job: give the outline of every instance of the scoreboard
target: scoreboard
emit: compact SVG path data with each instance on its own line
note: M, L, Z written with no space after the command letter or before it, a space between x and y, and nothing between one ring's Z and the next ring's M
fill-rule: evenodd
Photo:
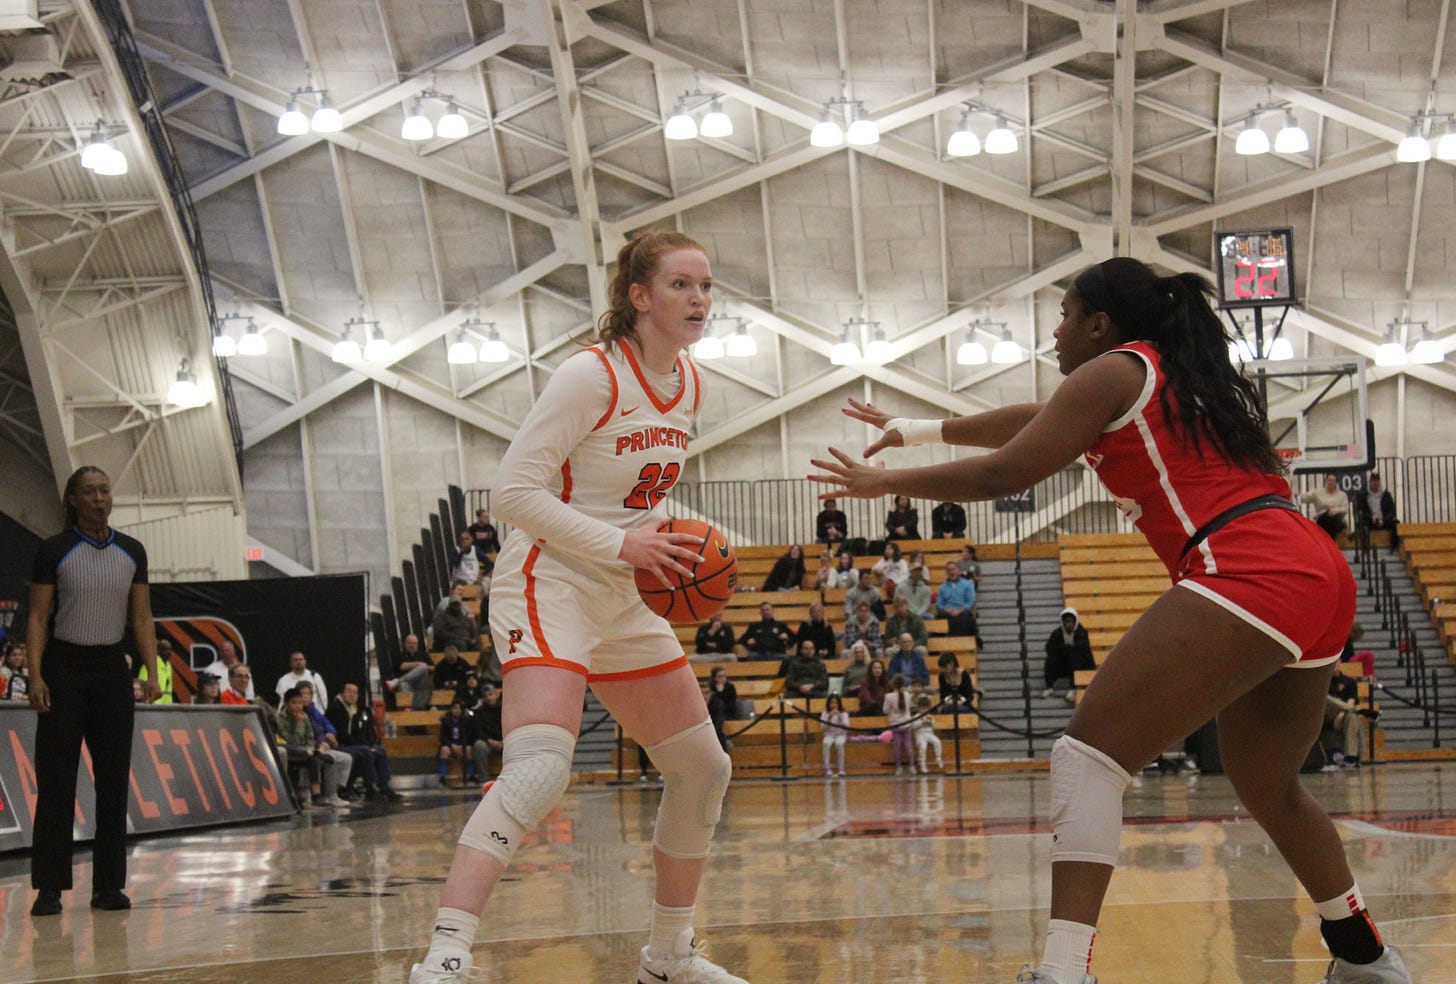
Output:
M1222 309L1293 305L1298 303L1294 281L1292 234L1290 227L1252 231L1215 233L1219 298Z

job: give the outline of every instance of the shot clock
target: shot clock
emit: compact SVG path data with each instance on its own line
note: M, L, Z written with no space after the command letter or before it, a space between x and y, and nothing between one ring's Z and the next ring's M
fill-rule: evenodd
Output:
M1290 227L1252 231L1215 233L1215 240L1220 307L1224 309L1294 305L1298 303L1294 282L1292 236Z

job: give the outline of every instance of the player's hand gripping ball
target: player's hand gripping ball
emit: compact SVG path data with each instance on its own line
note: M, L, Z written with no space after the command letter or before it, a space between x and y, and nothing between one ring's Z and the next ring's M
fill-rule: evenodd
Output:
M704 538L705 542L699 552L704 558L703 562L690 565L690 574L684 575L668 570L665 575L674 586L669 590L648 571L638 568L635 573L636 588L649 609L674 624L697 624L708 620L722 611L737 587L737 559L735 550L720 530L703 521L691 519L676 519L666 523L657 530L662 533L684 533Z

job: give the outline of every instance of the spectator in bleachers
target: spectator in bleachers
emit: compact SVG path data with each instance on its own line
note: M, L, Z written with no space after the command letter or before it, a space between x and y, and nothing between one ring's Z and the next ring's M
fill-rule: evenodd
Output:
M411 710L422 710L428 708L433 687L431 677L433 666L427 654L422 649L418 636L411 634L403 639L403 651L395 667L395 676L382 682L387 693L393 693L402 687L411 694Z
M734 658L735 638L733 629L725 623L720 614L715 616L697 630L694 646L694 658L717 661Z
M0 695L9 700L27 701L29 692L28 685L28 663L26 647L22 644L12 643L7 645L4 656L3 664L0 668ZM18 678L20 682L12 685L12 681Z
M387 750L380 744L371 709L359 703L359 687L351 682L344 685L340 693L331 704L327 716L345 751L354 759L365 784L365 799L399 800L403 797L390 786L391 777Z
M885 672L885 666L882 660L876 658L871 660L868 671L859 686L860 714L867 715L876 715L883 714L883 704L888 688L889 679Z
M922 580L928 580L929 576L929 570L923 549L912 551L907 562L907 579L909 571L918 568L921 573Z
M171 660L173 649L171 642L165 639L157 639L157 685L161 695L150 703L170 704L175 703L174 674ZM144 665L137 668L137 678L144 682L149 679L148 668Z
M868 647L861 641L848 648L849 661L845 668L841 682L841 692L847 695L856 692L868 673L870 664L870 656Z
M943 501L932 511L932 538L941 539L960 538L964 536L967 525L966 513L963 507L955 502Z
M898 544L892 541L886 543L882 558L872 566L871 571L877 578L886 596L893 596L896 586L907 580L909 567Z
M795 635L796 641L801 642L807 640L814 642L817 652L825 659L834 658L836 651L836 635L832 626L827 621L823 604L817 601L810 605L808 619L802 621Z
M1347 527L1347 508L1349 504L1348 496L1339 488L1337 477L1333 474L1326 476L1323 487L1306 491L1299 494L1299 501L1314 504L1317 510L1314 520L1331 538L1337 540L1339 536Z
M708 681L700 681L700 692L702 696L717 740L721 748L726 752L732 746L724 731L727 714L721 697L713 691Z
M459 600L452 600L447 606L445 611L437 615L431 624L432 645L433 649L439 651L452 645L460 651L478 651L480 647L480 636L478 624ZM437 679L436 686L440 686Z
M946 565L945 580L938 590L936 600L936 616L948 620L949 633L954 636L978 636L978 628L974 612L977 594L975 586L971 580L963 577L957 563L951 562Z
M1352 624L1350 633L1341 655L1341 662L1357 664L1360 668L1362 678L1372 681L1375 677L1374 666L1374 653L1370 649L1356 651L1355 644L1362 640L1364 635L1363 626L1357 622Z
M813 590L821 591L838 587L838 575L833 555L826 551L820 555L819 564L814 576Z
M883 644L880 620L874 616L868 601L861 601L856 608L854 614L847 623L842 639L845 648L852 647L856 641L863 641L873 655L880 655Z
M823 734L822 744L824 767L826 778L835 774L831 766L831 752L837 749L838 761L838 776L846 776L845 761L845 746L848 734L847 729L850 725L850 717L844 709L842 699L835 693L827 698L824 711L820 715Z
M1398 546L1398 521L1395 501L1391 493L1383 487L1379 474L1372 472L1368 479L1366 493L1355 498L1355 514L1358 527L1370 531L1384 530L1390 533L1392 551Z
M231 668L229 672L228 687L220 693L220 703L230 705L242 705L251 703L246 692L252 688L251 670L247 666L240 664Z
M455 700L441 719L439 737L439 751L437 767L437 775L440 786L447 785L447 777L450 761L462 761L464 783L473 783L476 778L473 750L475 738L471 719L465 715L463 705Z
M468 713L473 713L480 704L483 696L483 689L480 677L477 671L472 667L466 671L463 683L457 688L455 699L461 702Z
M978 560L975 547L969 544L964 544L961 550L961 555L955 562L963 577L970 579L978 589L981 578L981 566Z
M472 714L474 729L474 740L472 744L472 755L476 768L477 777L483 779L492 776L490 765L493 756L499 758L503 749L503 731L501 705L502 691L488 682L483 686L481 704Z
M1049 636L1045 645L1044 680L1046 688L1041 695L1044 699L1055 696L1057 680L1065 679L1069 685L1073 682L1075 670L1096 670L1096 665L1086 628L1080 625L1078 611L1068 606L1060 613L1060 624ZM1069 688L1065 695L1069 702L1075 701L1073 691Z
M889 639L898 639L902 633L908 633L913 637L915 645L924 649L928 644L928 633L924 620L910 610L909 600L898 594L893 603L892 615L883 623L883 637Z
M912 688L919 689L929 685L929 673L927 661L928 653L925 646L916 644L913 636L906 631L895 637L896 647L890 659L888 672L891 677L903 676Z
M449 550L449 559L451 578L457 580L462 580L470 584L478 583L482 575L481 558L476 554L474 536L467 530L462 530L457 537L457 543Z
M817 697L826 695L828 686L828 673L825 664L819 657L813 641L805 640L798 643L796 652L788 658L784 676L786 694L797 697Z
M342 755L342 759L335 757L320 739L306 708L307 701L300 688L292 687L283 693L283 705L276 722L277 742L285 749L289 765L302 767L306 772L309 784L308 795L300 790L300 797L306 809L310 805L346 807L350 804L335 792L346 778L351 760L347 754Z
M460 651L456 646L447 645L442 652L440 660L434 667L433 676L433 684L435 689L458 691L465 685L467 677L472 671L472 667L460 656Z
M873 583L873 576L870 570L863 570L858 573L857 583L847 591L844 604L847 621L853 618L859 603L867 603L878 616L884 616L883 594Z
M475 516L475 521L467 527L467 531L472 535L475 551L481 561L500 553L500 544L496 529L490 520L488 509L477 509Z
M762 587L762 591L801 591L805 573L802 547L794 543L784 555L775 560L774 564Z
M928 583L928 573L923 564L917 565L912 564L909 569L908 580L897 588L896 599L903 598L908 602L910 612L923 619L928 617L931 610L931 589Z
M240 665L241 661L234 645L231 641L225 639L218 643L217 652L218 658L210 664L203 668L203 672L211 673L217 677L225 690L233 666ZM246 697L252 699L255 695L249 676L249 685Z
M735 686L729 678L725 669L720 666L716 666L711 669L707 685L723 704L725 718L734 719L739 718L738 707L738 696Z
M903 775L907 765L914 773L914 752L912 730L910 722L912 715L912 696L906 688L906 679L901 675L892 675L888 690L883 699L883 710L892 734L892 752L897 777Z
M854 566L853 554L843 551L836 556L832 581L826 577L825 583L819 586L821 590L829 590L837 588L847 589L854 586L858 582L859 575Z
M748 658L755 660L783 660L789 646L793 641L793 634L786 623L774 618L773 608L770 603L765 602L760 605L760 620L751 624L744 630L741 641L748 653Z
M935 722L932 716L934 702L929 694L923 693L915 697L914 708L915 718L912 723L912 732L920 774L928 774L927 757L927 748L933 748L938 771L944 771L944 766L941 741L934 731Z
M1359 705L1358 682L1337 669L1331 676L1320 742L1326 753L1325 770L1359 767L1361 749L1365 742L1365 717L1373 720L1379 717L1379 712Z
M462 579L453 579L446 596L442 597L433 610L432 618L446 611L452 600L459 601L464 605L466 588L468 587L468 582Z
M327 755L334 760L338 796L347 801L353 801L358 797L353 793L351 785L353 775L363 773L363 755L344 750L342 741L337 730L322 711L314 703L313 687L305 681L297 686L304 699L304 709L314 729L316 740Z
M280 677L275 686L275 692L278 697L280 711L287 691L305 683L310 685L315 705L320 712L326 709L327 693L321 676L308 669L305 653L295 650L289 657L290 671Z
M971 673L960 666L955 653L942 653L938 660L939 671L938 676L940 700L942 708L948 708L953 705L965 708L973 707L976 690Z
M918 528L918 510L912 506L909 497L897 494L894 499L894 506L887 516L885 527L887 540L917 540L921 538Z
M196 688L190 703L201 705L221 704L221 681L217 676L206 671L200 671L196 678Z
M822 508L816 518L816 542L830 544L840 544L847 536L847 518L844 512L838 509L836 499L826 499Z

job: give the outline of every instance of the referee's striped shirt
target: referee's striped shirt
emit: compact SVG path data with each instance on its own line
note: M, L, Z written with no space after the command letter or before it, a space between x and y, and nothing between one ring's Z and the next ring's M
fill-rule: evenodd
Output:
M44 541L36 557L31 580L33 584L54 585L56 592L49 633L51 638L78 646L111 646L121 643L127 628L131 585L148 583L146 550L138 540L112 529L103 541L94 540L73 527Z

